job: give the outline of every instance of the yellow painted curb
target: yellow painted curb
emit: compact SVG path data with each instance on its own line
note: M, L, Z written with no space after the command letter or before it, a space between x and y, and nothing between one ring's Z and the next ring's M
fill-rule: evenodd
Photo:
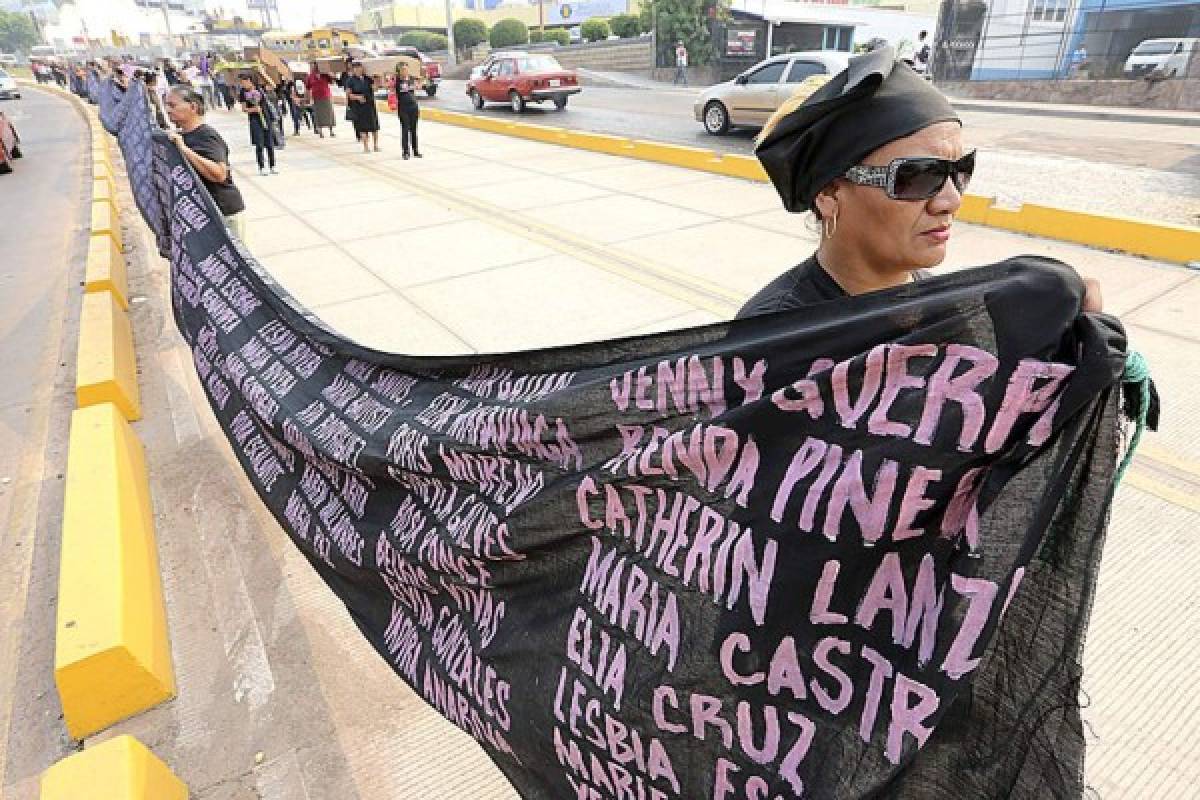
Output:
M995 199L968 194L957 217L961 220L1045 238L1071 242L1182 264L1200 261L1200 228L1060 209L1031 204L1012 211L994 208ZM722 154L700 148L646 141L511 121L438 109L422 109L422 115L432 121L591 151L633 158L726 176L764 182L769 178L755 157Z
M118 212L119 210L115 194L112 189L112 185L106 180L93 180L92 199L93 202L106 202L113 207L114 212Z
M111 168L112 164L111 160L111 156L107 149L94 143L93 142L92 155L93 163L99 162L107 165Z
M122 249L122 241L118 215L112 203L102 201L98 202L94 201L91 206L90 228L92 236L103 235L110 236L116 243L118 249ZM110 181L110 191L115 188Z
M47 769L42 775L40 800L188 800L188 787L159 759L133 736L123 735L106 741L66 758Z
M68 733L75 739L83 738L173 697L175 689L143 449L132 429L113 404L100 404L72 412L63 517L56 630L55 677Z
M140 404L132 330L129 320L113 293L108 290L84 294L77 357L76 393L78 406L82 408L99 404L110 403L117 407L127 420L134 421L140 418Z
M115 193L115 179L112 169L107 163L101 162L93 162L92 169L93 181L103 180L109 183Z
M958 215L959 219L1031 235L1126 252L1175 263L1187 263L1200 260L1200 228L1164 223L1153 223L1126 217L1099 215L1059 209L1035 204L1025 204L1015 209L996 208L992 199L968 195Z
M114 240L106 236L94 236L90 239L85 271L85 292L91 293L108 291L112 293L113 297L122 310L128 310L128 296L126 264ZM104 184L97 182L96 187Z

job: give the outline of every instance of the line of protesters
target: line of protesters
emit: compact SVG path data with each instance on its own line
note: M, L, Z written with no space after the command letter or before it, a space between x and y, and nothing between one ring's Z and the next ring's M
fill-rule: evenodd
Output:
M374 97L375 79L365 74L361 61L346 59L346 69L336 78L320 71L314 61L306 76L274 82L260 71L239 73L235 87L211 59L205 58L178 69L167 59L152 69L140 67L131 61L88 62L87 68L95 69L99 77L111 76L121 91L127 90L132 80L144 83L155 123L166 131L210 192L231 233L246 241L245 203L233 180L228 145L218 131L204 121L207 108L223 108L230 113L236 104L246 116L260 175L277 174L276 151L285 146L284 125L285 115L291 118L294 136L300 135L302 125L324 139L326 131L335 138L336 119L331 92L335 82L345 90L347 102L346 118L351 121L364 153L379 152L379 119ZM415 94L419 84L409 73L408 63L401 61L389 83L402 129L403 158L420 157L416 132L419 109ZM87 69L78 69L78 93L87 96ZM71 74L73 90L76 75Z

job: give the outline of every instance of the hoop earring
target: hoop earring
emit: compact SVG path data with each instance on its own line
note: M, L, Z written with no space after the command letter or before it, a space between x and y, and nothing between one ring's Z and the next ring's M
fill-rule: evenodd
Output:
M837 224L837 215L835 212L831 217L827 217L824 221L824 231L826 239L830 239L835 235Z

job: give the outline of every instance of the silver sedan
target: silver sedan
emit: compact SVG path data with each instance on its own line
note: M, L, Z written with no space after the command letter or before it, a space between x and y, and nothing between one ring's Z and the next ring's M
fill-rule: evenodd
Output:
M711 87L699 95L694 106L694 116L711 135L723 135L735 126L762 127L773 112L807 79L814 76L837 74L847 67L850 54L839 51L808 51L776 55L759 63L731 80Z

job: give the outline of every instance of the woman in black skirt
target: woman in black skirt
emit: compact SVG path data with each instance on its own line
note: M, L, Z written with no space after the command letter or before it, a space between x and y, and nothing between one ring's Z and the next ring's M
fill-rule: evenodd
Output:
M275 160L273 127L267 106L273 101L264 92L256 87L249 74L244 73L240 76L241 88L238 93L238 99L242 110L247 114L251 142L254 146L260 175L267 175L266 168L269 164L270 174L277 174ZM268 162L264 164L264 149Z
M346 92L348 108L347 115L351 120L357 137L362 144L364 153L370 152L368 137L372 140L375 152L380 151L378 138L380 126L374 98L374 80L369 76L365 75L362 61L354 61L351 74L345 80L344 87Z

